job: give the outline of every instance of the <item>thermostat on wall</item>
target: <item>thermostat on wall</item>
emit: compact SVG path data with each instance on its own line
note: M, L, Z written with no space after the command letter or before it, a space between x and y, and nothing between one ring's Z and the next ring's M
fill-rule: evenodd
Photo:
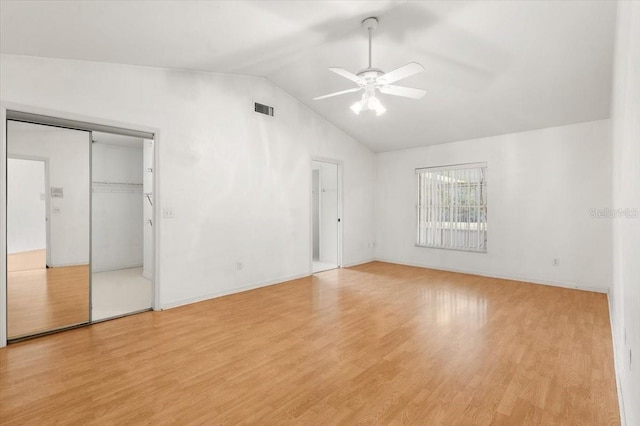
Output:
M63 198L63 188L61 187L51 187L51 197L54 198Z

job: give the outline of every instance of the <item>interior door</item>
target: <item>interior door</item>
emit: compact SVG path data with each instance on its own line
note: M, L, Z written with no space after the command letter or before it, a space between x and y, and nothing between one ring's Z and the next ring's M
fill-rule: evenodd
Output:
M313 160L312 165L312 261L312 272L319 272L339 267L339 194L338 164Z
M91 141L89 132L8 120L7 125L7 328L9 340L25 337L89 322L90 302L90 157Z

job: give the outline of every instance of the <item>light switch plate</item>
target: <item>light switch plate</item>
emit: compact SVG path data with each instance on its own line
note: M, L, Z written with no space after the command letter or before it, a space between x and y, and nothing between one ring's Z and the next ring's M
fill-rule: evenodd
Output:
M163 218L167 218L167 219L171 218L175 218L175 214L172 208L164 208L163 211Z

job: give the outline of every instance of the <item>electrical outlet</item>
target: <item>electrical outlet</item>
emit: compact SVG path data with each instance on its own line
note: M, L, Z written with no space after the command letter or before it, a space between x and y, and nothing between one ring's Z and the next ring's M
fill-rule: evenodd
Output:
M172 208L164 208L163 211L163 218L169 219L171 218L175 218L175 214Z
M241 262L237 262L236 264L236 268L238 271L243 269L243 263Z
M559 266L560 262L560 259L558 258L554 258L553 261L553 266Z

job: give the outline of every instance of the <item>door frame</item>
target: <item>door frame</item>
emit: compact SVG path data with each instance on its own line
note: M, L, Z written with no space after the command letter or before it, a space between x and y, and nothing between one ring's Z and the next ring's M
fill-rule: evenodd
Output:
M0 348L6 346L7 342L7 266L6 262L7 250L6 219L7 197L6 177L7 141L7 115L11 113L19 113L43 116L49 118L78 123L78 129L91 130L91 126L95 126L94 131L104 131L104 127L153 134L154 145L153 162L153 186L154 190L153 221L153 251L152 310L161 310L160 296L161 292L160 253L161 223L157 220L160 216L159 209L161 202L160 184L161 180L157 172L161 164L161 159L159 146L160 140L160 129L142 125L104 119L99 117L89 116L6 101L0 99ZM57 127L65 127L61 125Z
M324 157L315 157L314 155L309 163L309 171L308 175L309 183L309 238L309 275L313 275L313 186L313 162L318 162L332 164L337 166L337 212L338 216L337 237L337 268L343 268L343 230L344 226L343 203L343 161Z

